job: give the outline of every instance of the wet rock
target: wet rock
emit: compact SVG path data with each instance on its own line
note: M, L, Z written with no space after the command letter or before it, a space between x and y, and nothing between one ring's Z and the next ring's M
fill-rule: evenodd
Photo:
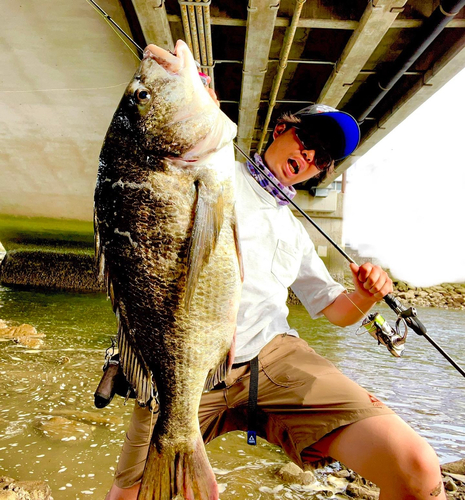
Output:
M43 344L44 333L38 332L34 326L28 324L24 324L17 326L8 326L5 322L0 320L0 338L12 340L18 344L33 349L39 349Z
M0 500L18 500L19 497L18 496L14 491L8 490L0 490Z
M40 420L35 423L35 428L45 436L50 439L57 441L67 441L71 442L76 441L83 441L89 439L94 432L96 427L94 426L72 420L59 416L54 416L45 420Z
M441 465L441 469L443 473L449 473L460 474L465 475L465 459L463 459L456 461Z
M282 481L292 484L307 485L313 483L315 480L313 473L309 471L304 471L294 463L289 462L280 469L277 473L278 477L280 477Z
M15 342L25 347L32 349L38 349L43 346L44 342L41 338L30 337L28 336L26 337L18 337L13 339L14 341Z
M7 476L0 476L0 490L2 490L6 488L7 486L15 481L14 479Z
M123 418L119 416L113 415L106 415L102 412L91 412L74 410L62 409L55 409L52 413L53 416L59 416L64 417L71 420L82 422L89 425L98 425L111 426L118 425L123 423Z
M455 482L457 482L462 485L465 485L465 475L461 474L458 474L447 472L442 474L444 475L444 476L452 478Z
M450 492L454 492L458 490L458 488L454 481L451 477L448 476L443 479L443 481L445 490Z
M334 473L333 472L333 476L344 479L349 479L350 476L351 478L351 473L350 471L346 469L343 469Z
M27 324L23 324L15 327L9 326L0 326L0 338L7 338L11 339L23 337L36 337L38 338L46 336L42 333L38 333L35 327L31 325Z
M349 483L346 489L346 495L352 498L356 498L358 500L377 500L379 496L379 493L367 486L357 484L356 482L352 482L354 483Z
M53 500L51 494L51 490L48 484L43 481L17 481L11 478L5 477L0 477L0 500Z

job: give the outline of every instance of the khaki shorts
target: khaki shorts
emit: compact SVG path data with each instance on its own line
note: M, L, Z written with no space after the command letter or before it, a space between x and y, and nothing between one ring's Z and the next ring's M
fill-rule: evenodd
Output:
M342 374L334 365L319 355L302 339L284 334L274 338L259 354L259 375L257 417L257 434L269 442L282 447L288 457L300 466L325 458L311 446L333 430L368 417L394 413L372 395ZM206 443L220 435L235 430L247 430L247 413L250 373L249 363L232 369L222 386L203 395L199 411L200 428ZM142 476L150 442L151 432L157 417L136 403L115 475L115 484L121 488L128 488L140 480Z

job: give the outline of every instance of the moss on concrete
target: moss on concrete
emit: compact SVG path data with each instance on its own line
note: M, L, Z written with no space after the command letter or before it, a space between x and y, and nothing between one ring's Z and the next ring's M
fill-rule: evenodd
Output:
M99 282L94 259L91 253L83 252L79 253L67 252L59 252L41 249L40 251L27 249L25 250L15 250L8 252L0 265L0 283L9 286L21 286L45 288L55 290L62 290L82 292L95 292L104 290L103 285Z
M0 214L0 241L7 251L19 249L29 250L52 249L58 252L63 252L70 251L78 253L88 253L92 252L93 244L93 223L89 221L58 219L15 217Z

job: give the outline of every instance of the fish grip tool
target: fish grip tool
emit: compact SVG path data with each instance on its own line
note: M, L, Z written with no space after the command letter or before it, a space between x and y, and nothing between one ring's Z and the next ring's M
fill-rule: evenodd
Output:
M396 313L398 317L404 319L406 325L416 333L421 336L425 337L436 350L446 358L449 362L461 375L465 377L465 370L443 349L427 334L426 328L420 320L414 307L406 307L396 298L389 293L383 299L388 306ZM283 191L275 180L267 176L268 180L280 193L302 216L306 220L316 228L325 238L345 259L354 264L358 265L329 235L319 227L313 219L302 209ZM235 149L262 174L266 176L266 174L260 165L259 165L234 142Z

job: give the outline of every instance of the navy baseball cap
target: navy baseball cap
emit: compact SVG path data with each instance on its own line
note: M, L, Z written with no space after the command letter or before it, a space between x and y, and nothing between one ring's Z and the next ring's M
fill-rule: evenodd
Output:
M329 150L333 160L341 160L352 154L359 144L360 138L360 130L357 121L349 114L326 105L320 104L315 104L302 109L295 113L296 117L300 118L301 123L296 125L297 128L307 131L311 131L323 138L326 144L325 149Z

